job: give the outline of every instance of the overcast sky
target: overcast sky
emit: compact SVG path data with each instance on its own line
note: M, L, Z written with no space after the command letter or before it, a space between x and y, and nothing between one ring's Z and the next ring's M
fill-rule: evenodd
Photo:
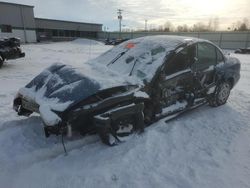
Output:
M200 21L208 23L209 18L219 17L220 29L224 29L231 26L233 22L247 18L250 20L250 0L205 0L207 1L199 0L3 0L3 1L30 5L34 5L34 11L35 17L47 18L65 20L100 23L109 28L109 31L118 30L117 8L123 9L123 18L122 25L127 28L134 29L144 28L145 19L148 19L148 28L153 27L157 27L164 24L166 21L170 21L176 26L182 24L192 25Z

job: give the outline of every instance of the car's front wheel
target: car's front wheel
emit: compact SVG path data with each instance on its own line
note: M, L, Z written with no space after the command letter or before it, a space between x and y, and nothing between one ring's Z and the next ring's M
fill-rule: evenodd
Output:
M214 93L210 96L209 101L209 105L215 107L222 105L226 103L229 97L231 89L231 86L229 82L221 82L221 83L217 85Z
M127 138L126 137L138 130L143 130L143 113L138 113L138 114L126 116L122 117L111 122L111 126L109 127L103 127L98 129L98 133L103 143L108 144L106 145L112 146L116 145L120 142L125 141L123 140Z

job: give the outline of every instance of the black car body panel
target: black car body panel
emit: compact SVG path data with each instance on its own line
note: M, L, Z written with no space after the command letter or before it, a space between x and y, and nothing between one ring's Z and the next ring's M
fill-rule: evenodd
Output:
M240 70L241 66L239 60L237 58L231 57L227 57L224 64L216 67L217 75L218 75L225 80L228 80L231 84L232 88L234 87L239 80L240 78Z
M25 53L22 52L20 46L20 39L16 38L8 38L4 39L0 39L0 56L1 60L0 65L1 66L4 60L20 58L25 56Z
M85 65L84 68L74 68L67 65L59 64L55 64L46 69L23 88L20 89L18 94L14 101L14 109L21 115L28 115L34 111L40 113L45 125L45 130L46 136L53 134L62 134L70 132L69 130L79 131L84 134L92 132L98 131L104 143L110 144L107 134L111 134L117 139L117 135L124 134L124 129L131 131L139 129L143 130L144 125L148 125L160 118L168 116L172 117L183 112L208 102L218 93L218 86L222 83L229 83L231 89L237 83L240 77L240 64L238 59L225 56L217 46L206 40L176 36L150 36L127 41L113 48ZM53 122L49 117L54 117Z

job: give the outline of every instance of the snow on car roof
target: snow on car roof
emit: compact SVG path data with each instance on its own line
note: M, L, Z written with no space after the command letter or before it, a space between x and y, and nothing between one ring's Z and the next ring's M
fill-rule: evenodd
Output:
M201 39L188 37L178 36L174 36L159 35L155 36L150 36L133 39L127 41L111 49L95 59L89 62L95 66L98 66L94 63L105 65L110 69L117 72L121 75L133 76L138 79L143 80L150 81L153 77L158 68L160 67L169 53L174 50L180 45L187 43L193 43L199 41L204 41Z

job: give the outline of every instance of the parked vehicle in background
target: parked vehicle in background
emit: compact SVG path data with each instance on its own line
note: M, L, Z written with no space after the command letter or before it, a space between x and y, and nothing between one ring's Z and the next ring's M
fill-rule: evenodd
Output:
M20 47L20 39L16 38L2 38L4 39L0 39L0 69L3 64L5 60L11 59L15 59L20 58L25 56L25 53L23 53Z
M250 54L250 47L246 48L242 48L235 50L235 53L242 54Z
M110 39L108 37L105 41L105 45L117 45L125 41L130 40L128 39L121 39L117 38L119 39L114 38Z
M40 113L44 126L46 137L52 134L61 135L71 135L72 131L77 131L83 134L97 132L105 144L112 145L118 143L122 137L137 131L141 131L147 126L164 117L172 118L186 111L207 103L214 107L225 104L233 88L240 78L240 63L238 59L223 55L222 51L215 45L207 40L177 36L150 36L130 40L120 44L80 67L75 68L62 64L54 64L43 71L24 87L20 89L14 101L13 105L18 114L28 116L34 112Z

